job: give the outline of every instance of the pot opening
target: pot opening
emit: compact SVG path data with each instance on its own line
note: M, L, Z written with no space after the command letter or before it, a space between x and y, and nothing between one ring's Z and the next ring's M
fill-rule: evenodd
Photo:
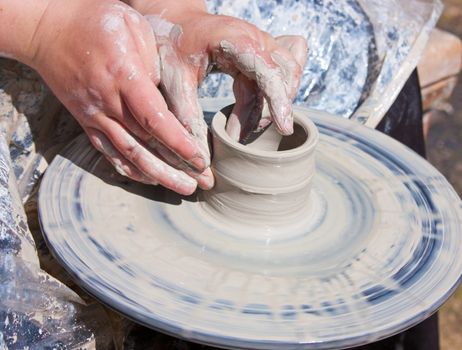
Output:
M227 120L231 112L233 106L227 106L220 111L214 118L212 122L212 130L219 138L230 146L241 150L241 152L267 152L264 156L276 156L276 152L281 152L280 156L285 155L303 152L304 149L311 148L314 141L313 137L316 138L315 131L313 135L311 128L316 128L306 120L294 113L294 132L290 135L284 136L279 133L274 123L271 124L266 128L257 132L252 132L243 139L238 142L234 141L227 135L225 131ZM259 153L260 157L265 154Z
M296 148L302 145L306 142L308 138L308 134L304 128L298 124L294 122L294 131L292 135L284 136L282 138L278 148L277 151L284 151Z
M280 135L276 130L273 124L268 129L258 133L253 133L252 136L240 143L250 147L254 146L260 142L262 142L258 140L262 137L269 141L268 142L275 143L273 150L280 151L285 151L294 149L304 144L308 139L308 133L303 126L294 121L294 130L293 134L285 136ZM261 148L256 146L255 148Z

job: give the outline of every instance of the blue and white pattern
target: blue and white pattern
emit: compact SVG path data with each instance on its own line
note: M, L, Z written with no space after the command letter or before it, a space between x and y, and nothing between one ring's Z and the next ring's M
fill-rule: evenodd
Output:
M90 310L82 306L83 302L72 290L41 269L37 248L38 244L28 226L29 222L23 207L23 200L28 196L47 165L44 154L51 155L62 141L72 139L79 130L74 124L67 122L54 113L60 105L37 75L29 68L13 60L0 59L0 282L0 349L36 349L89 348L94 341L94 335L79 318L84 310L93 313L94 308Z
M259 0L247 1L221 0L219 1L208 1L209 9L213 12L239 17L244 19L275 36L284 35L301 35L307 38L309 49L307 63L304 69L299 93L296 98L296 102L312 108L323 110L348 118L367 95L374 68L378 61L375 45L373 28L368 18L356 0L338 1L324 0L292 1L269 1ZM222 74L208 76L200 91L202 97L232 97L232 77Z
M270 0L208 0L207 5L211 12L240 17L275 36L284 35L301 35L307 38L309 51L298 94L295 103L311 108L324 111L343 117L350 117L361 107L365 107L354 117L364 123L370 116L367 111L374 112L373 119L381 120L417 63L430 31L434 26L442 8L440 0L408 0L386 1L336 0ZM222 74L208 76L200 90L200 97L232 97L232 78Z
M84 137L77 138L50 166L43 181L39 198L41 223L50 246L59 260L85 289L105 303L140 323L186 339L219 346L250 349L331 349L363 344L398 332L423 320L436 310L456 288L462 272L462 203L444 177L423 159L399 143L382 134L347 120L300 108L295 111L308 115L318 126L321 136L317 152L318 172L314 179L311 210L307 214L307 222L297 234L288 235L288 239L262 242L251 236L245 240L235 240L227 227L210 225L195 197L182 198L161 188L132 183L116 174Z

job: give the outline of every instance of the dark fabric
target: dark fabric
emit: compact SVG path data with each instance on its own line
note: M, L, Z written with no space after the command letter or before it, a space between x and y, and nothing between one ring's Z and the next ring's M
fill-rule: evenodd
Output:
M414 71L408 80L392 106L376 129L381 131L399 141L412 149L423 157L425 157L425 146L423 134L423 126L422 119L423 115L421 94L420 89L420 85L417 71Z
M401 142L425 158L425 145L423 135L422 108L419 79L415 70L403 88L396 100L380 124L377 129ZM386 339L370 344L354 348L354 350L439 350L438 319L436 314L423 322L406 331ZM211 350L215 348L179 340L145 328L141 326L135 326L125 340L125 350Z

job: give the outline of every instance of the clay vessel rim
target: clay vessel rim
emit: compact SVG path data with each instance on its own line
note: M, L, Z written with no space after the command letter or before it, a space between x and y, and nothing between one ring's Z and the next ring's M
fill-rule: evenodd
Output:
M278 151L270 151L251 148L232 140L225 131L226 117L220 110L213 118L211 128L214 135L216 137L223 143L229 147L241 153L243 153L249 156L253 156L263 158L277 158L281 160L286 158L288 159L299 156L314 151L318 141L319 133L316 126L310 119L301 116L294 112L293 116L294 118L294 122L303 128L307 136L306 140L302 145L288 150Z

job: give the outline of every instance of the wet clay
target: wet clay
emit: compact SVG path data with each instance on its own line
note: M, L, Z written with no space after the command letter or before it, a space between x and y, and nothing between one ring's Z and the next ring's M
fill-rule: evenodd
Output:
M316 126L307 118L294 113L294 134L287 136L282 136L272 127L246 146L235 141L226 133L225 128L229 108L226 108L216 114L212 122L213 148L212 166L217 183L213 189L202 193L203 205L208 215L227 221L231 219L234 224L254 227L257 233L261 227L266 233L268 227L275 231L282 228L286 228L292 223L301 219L306 213L311 186L311 181L315 172L315 150L319 136Z

